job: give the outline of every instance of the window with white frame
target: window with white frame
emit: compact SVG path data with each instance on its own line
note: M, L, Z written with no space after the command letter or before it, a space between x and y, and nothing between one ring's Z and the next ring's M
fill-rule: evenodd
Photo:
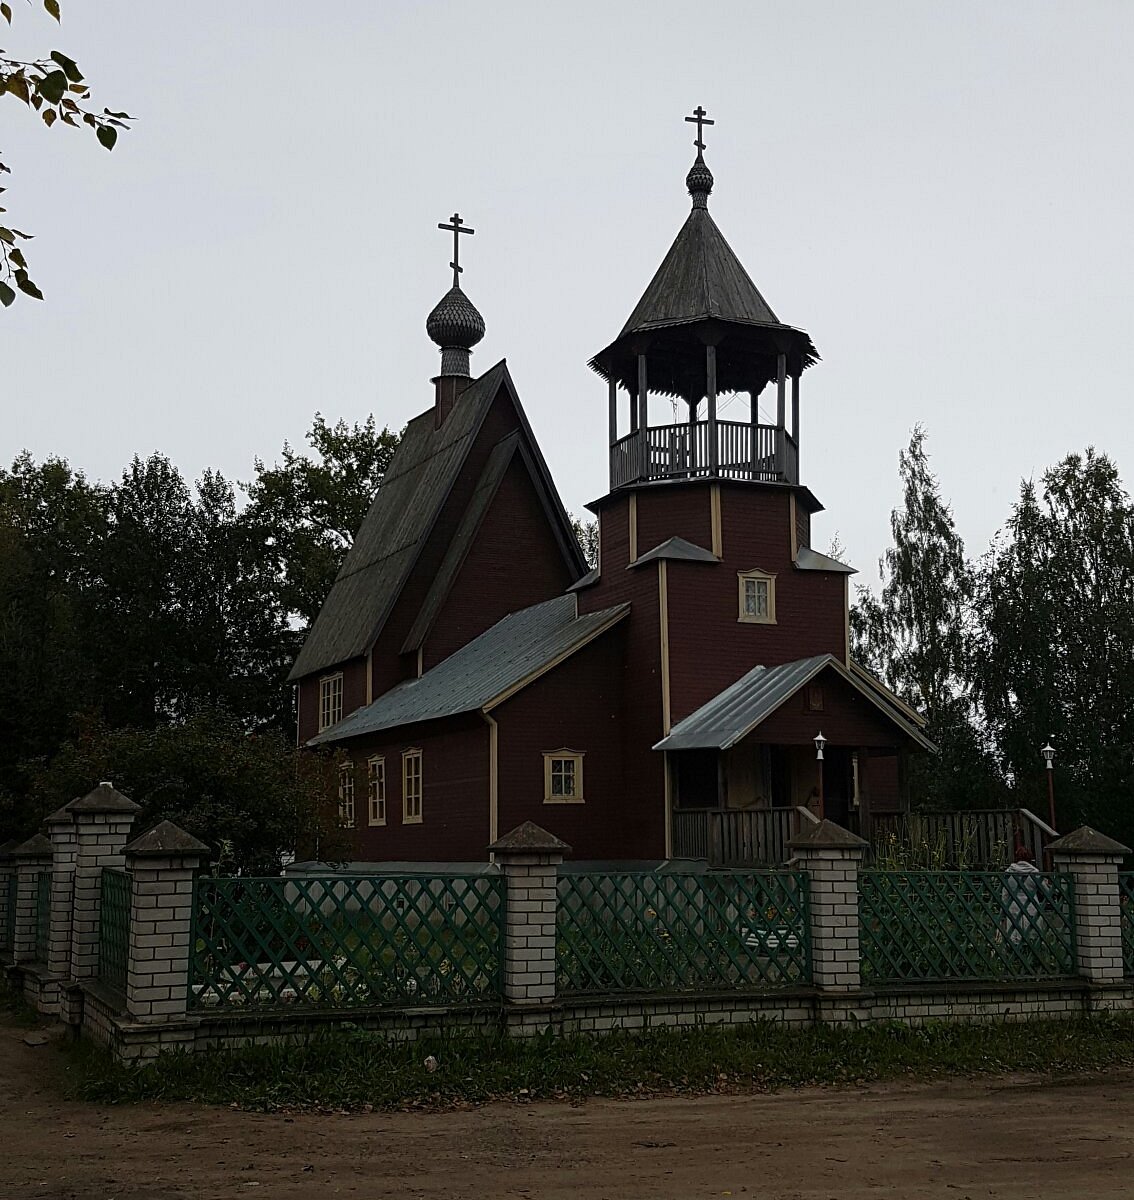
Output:
M419 748L403 751L402 762L403 804L403 824L421 823L423 810L422 795L422 752Z
M318 728L320 732L339 721L342 716L343 694L343 676L341 672L320 679L319 723Z
M339 819L341 824L347 827L355 827L355 781L353 763L340 765L338 794L339 804Z
M739 591L739 618L740 622L761 623L775 623L775 575L758 570L738 573Z
M385 760L383 756L373 756L368 759L367 769L368 801L368 823L372 826L386 826L386 799Z
M543 753L544 761L545 803L583 803L583 754L567 748L562 748L556 751Z

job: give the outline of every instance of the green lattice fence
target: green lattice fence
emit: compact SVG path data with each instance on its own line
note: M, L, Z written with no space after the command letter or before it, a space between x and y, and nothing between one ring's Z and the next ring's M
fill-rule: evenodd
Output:
M98 968L98 980L112 990L124 994L126 990L131 898L131 883L129 874L124 870L113 868L103 868L101 880Z
M1134 976L1134 874L1123 873L1119 874L1124 972L1126 976Z
M38 874L36 881L35 943L34 960L41 963L47 962L50 928L52 876L51 871L43 871Z
M286 1003L328 1007L398 1005L433 1006L501 999L504 881L497 875L205 878L197 880L190 976L190 1007L263 1006Z
M874 983L960 979L985 980L1061 977L1075 974L1073 883L1070 875L1043 873L906 871L860 873L860 940L863 982Z
M785 987L811 981L808 881L805 872L754 872L750 873L662 874L645 872L565 874L558 880L557 953L558 989L563 994Z

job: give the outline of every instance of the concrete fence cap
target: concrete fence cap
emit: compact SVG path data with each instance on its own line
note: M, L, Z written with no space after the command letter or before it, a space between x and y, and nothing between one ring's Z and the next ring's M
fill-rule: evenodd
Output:
M40 858L48 858L52 856L53 850L51 843L47 837L42 834L37 834L19 844L11 851L12 857L29 859Z
M119 813L125 815L132 815L142 810L140 806L115 789L110 781L104 781L84 796L75 799L66 806L72 813Z
M865 849L869 844L859 836L828 819L824 819L816 825L811 825L789 841L789 847L793 849L800 848L827 849L839 848L852 849Z
M1073 853L1112 856L1131 854L1130 848L1088 826L1084 825L1049 844L1048 849L1056 853Z
M491 844L488 848L489 852L544 853L568 853L572 847L533 822L528 820Z
M124 855L141 856L168 857L181 856L198 858L211 856L209 847L178 826L167 820L163 821L126 845L123 851Z
M72 811L69 804L63 806L44 818L44 825L65 824L69 824L73 823L73 818Z
M19 844L19 839L12 838L0 843L0 860L5 860L12 857L12 853Z

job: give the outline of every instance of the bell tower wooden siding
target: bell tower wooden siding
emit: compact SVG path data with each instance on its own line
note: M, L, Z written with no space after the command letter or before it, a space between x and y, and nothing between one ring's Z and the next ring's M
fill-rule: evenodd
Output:
M514 455L468 550L467 555L424 643L423 666L426 671L496 623L503 616L562 593L573 581L547 521L534 485L522 457Z

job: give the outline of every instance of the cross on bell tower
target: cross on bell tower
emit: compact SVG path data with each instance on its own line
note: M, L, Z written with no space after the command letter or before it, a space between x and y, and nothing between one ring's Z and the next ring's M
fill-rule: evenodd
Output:
M472 235L475 231L467 225L456 211L448 222L439 223L438 228L453 233L453 261L449 264L453 271L453 285L428 316L426 326L427 334L441 350L441 371L435 379L437 423L441 424L471 377L471 350L485 335L484 319L460 287L460 275L463 270L459 262L460 235Z
M453 281L453 287L459 286L459 276L463 269L459 264L459 236L463 234L473 235L475 230L465 225L458 213L454 213L450 219L450 223L439 223L438 228L442 230L452 231L454 243L453 260L450 265L454 272Z
M703 126L716 124L714 120L708 118L707 111L699 104L691 116L684 117L687 123L697 123L697 136L694 143L699 152L703 152L706 147L703 141Z

